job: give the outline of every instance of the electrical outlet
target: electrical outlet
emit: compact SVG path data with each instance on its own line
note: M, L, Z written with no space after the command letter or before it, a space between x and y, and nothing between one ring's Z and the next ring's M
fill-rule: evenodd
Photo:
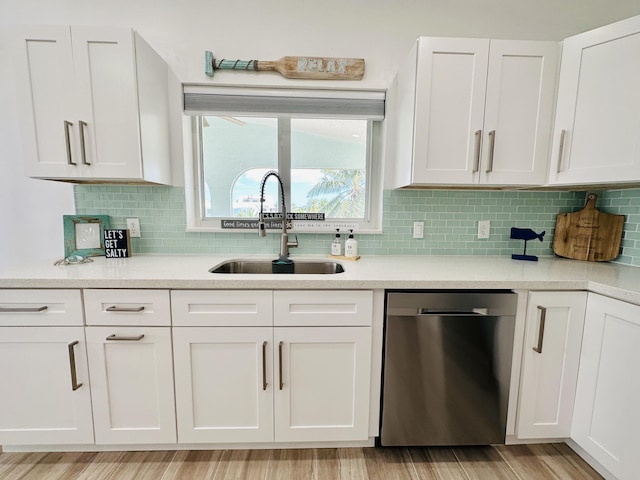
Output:
M478 239L488 239L490 235L490 223L489 219L484 221L479 221L478 224Z
M129 230L131 238L135 237L137 238L141 237L139 219L137 218L128 218L127 220L126 218L127 228Z
M416 239L420 239L424 238L424 222L418 221L417 221L413 223L413 238Z

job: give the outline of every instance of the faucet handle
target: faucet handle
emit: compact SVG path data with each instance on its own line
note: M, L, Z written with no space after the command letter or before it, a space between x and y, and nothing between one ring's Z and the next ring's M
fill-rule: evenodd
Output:
M291 248L295 248L298 247L298 243L297 234L294 234L294 238L296 238L292 241L287 241L287 246Z

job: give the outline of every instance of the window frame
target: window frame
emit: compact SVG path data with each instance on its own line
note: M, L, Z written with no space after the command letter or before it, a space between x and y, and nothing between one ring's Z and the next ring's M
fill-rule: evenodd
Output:
M345 231L351 229L360 234L378 234L382 232L382 121L367 119L366 176L365 219L327 219L323 222L305 222L304 228L294 220L291 233L335 233L336 228ZM222 228L222 221L228 219L237 219L237 217L205 217L205 210L202 135L202 117L219 114L200 112L190 117L191 145L185 145L185 153L190 152L191 160L185 162L185 190L187 214L186 232L195 232L251 233L253 229L238 229ZM290 127L290 118L314 118L310 116L259 115L263 117L278 118L278 140L285 138L288 143L284 148L279 141L278 156L278 168L284 183L287 211L290 211L291 198L290 191L291 186ZM280 131L287 124L288 132ZM238 116L247 116L243 112ZM286 166L286 170L279 170Z

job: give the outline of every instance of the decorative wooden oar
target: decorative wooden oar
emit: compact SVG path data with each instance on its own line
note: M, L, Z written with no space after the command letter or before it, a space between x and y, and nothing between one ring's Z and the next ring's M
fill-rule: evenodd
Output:
M356 58L309 57L287 56L275 61L241 60L215 59L212 52L205 50L205 73L209 76L213 77L215 70L225 69L234 70L263 71L276 71L287 78L302 79L348 80L359 80L363 78L365 67L365 60Z

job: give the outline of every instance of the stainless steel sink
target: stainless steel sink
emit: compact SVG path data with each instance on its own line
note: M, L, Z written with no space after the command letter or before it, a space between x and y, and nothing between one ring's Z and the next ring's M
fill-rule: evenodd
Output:
M236 259L223 262L211 268L208 272L219 274L272 274L272 260L248 260ZM343 266L339 263L331 261L294 260L294 270L293 274L335 274L344 272Z

